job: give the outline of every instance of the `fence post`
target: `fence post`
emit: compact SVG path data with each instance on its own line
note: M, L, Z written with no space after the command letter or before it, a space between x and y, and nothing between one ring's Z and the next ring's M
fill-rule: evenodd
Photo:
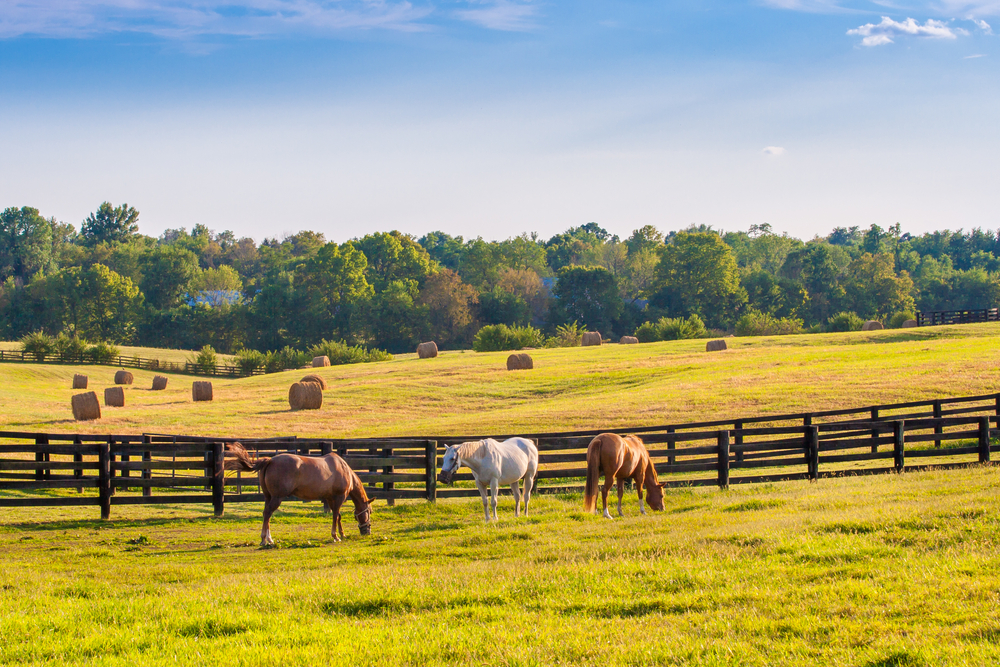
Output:
M670 439L667 444L668 450L672 451L676 449L676 440ZM668 456L668 464L672 466L675 464L675 455L671 453ZM673 427L668 427L667 430L668 435L675 434L677 430Z
M115 473L114 467L115 457L113 450L115 442L113 436L108 436L107 440L109 448L109 454L108 458L109 464L108 472L109 482L109 492L111 496L115 495L114 479Z
M893 421L894 456L894 464L898 473L903 470L905 462L904 457L904 442L905 420Z
M214 514L215 517L222 517L224 513L224 492L225 488L224 483L224 444L221 440L213 443L211 452L212 452L213 473L212 476L212 491Z
M878 453L878 448L877 439L879 436L879 429L871 429L871 437L873 441L877 441L872 443L871 448L871 453ZM879 408L871 408L871 421L878 421L879 417Z
M810 480L815 481L818 479L819 437L818 439L818 427L814 426L807 426L806 429L807 454L808 458L808 472Z
M151 449L143 449L142 458L143 463L148 465L142 470L142 478L145 480L152 480L151 453ZM149 498L152 494L152 486L144 485L142 489L142 495ZM147 435L143 435L143 445L151 445L151 437Z
M425 473L426 477L425 486L427 500L431 502L436 502L436 491L437 441L427 440L425 446Z
M130 456L128 452L124 451L120 454L120 460L123 464L130 461ZM126 478L130 477L130 471L126 468L121 469L121 477ZM130 491L129 487L123 485L122 490L125 491ZM130 444L127 439L124 444L127 446Z
M979 433L978 437L979 451L979 463L985 463L990 462L990 417L984 416L979 418Z
M36 447L35 456L35 462L42 463L49 461L50 457L48 452L44 452L37 448L40 446L49 445L48 438L44 436L36 436L35 443ZM36 467L35 472L35 479L40 480L48 478L51 476L51 470L41 467Z
M729 465L730 443L730 432L725 430L720 430L717 437L718 443L718 484L721 489L727 489L729 485Z
M383 482L383 490L386 502L388 506L395 506L395 497L392 495L394 487L394 482L388 481ZM382 455L387 458L392 456L393 450L391 447L382 449ZM382 468L383 474L390 475L393 473L393 465L389 465Z
M110 442L99 443L98 462L98 480L99 502L101 510L101 516L102 520L108 520L110 517L111 493L110 447Z
M73 455L74 462L81 464L80 467L76 467L74 470L74 479L81 479L83 474L82 466L83 458L82 451L76 450ZM74 437L74 445L82 446L82 440L79 435ZM77 487L78 493L83 493L83 485Z
M933 415L934 419L942 419L942 408L940 399L933 402ZM943 434L943 427L940 423L934 426L934 435L939 436ZM935 441L935 447L940 448L941 446L941 438L936 436Z
M739 446L743 445L743 437L742 430L744 425L742 420L737 420L734 424L736 433L735 436L735 444ZM742 462L744 454L741 448L735 452L735 458L736 462Z

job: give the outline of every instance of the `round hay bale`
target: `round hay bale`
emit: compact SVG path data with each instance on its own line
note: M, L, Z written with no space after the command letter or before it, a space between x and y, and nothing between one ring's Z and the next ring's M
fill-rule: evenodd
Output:
M912 328L918 326L917 320L913 319L908 319L903 322L902 327L905 328Z
M109 407L125 407L125 397L124 388L120 386L106 388L104 393L105 405Z
M213 389L212 382L208 381L194 381L192 384L192 393L193 401L197 402L202 401L213 401Z
M874 320L869 320L864 323L861 330L864 331L868 331L883 330L884 328L881 322Z
M165 390L167 386L168 378L164 376L159 375L155 375L153 379L152 386L152 390L155 391Z
M706 352L727 350L728 348L727 344L725 340L720 339L716 340L708 341L706 345Z
M429 358L433 358L438 356L438 347L434 341L420 343L417 347L417 354L420 359Z
M96 392L92 391L84 393L72 395L71 403L74 419L78 421L83 421L101 419L101 413L100 404Z
M75 374L73 379L72 389L86 389L88 386L88 376L80 374Z
M507 371L533 369L533 361L531 356L525 353L515 353L508 356L507 363Z
M312 382L300 382L292 384L289 390L288 398L291 410L312 410L321 408L323 400L323 395L322 390L319 384Z
M314 383L320 385L322 390L326 390L328 386L325 380L320 376L316 374L308 374L301 379L300 382L305 383Z
M312 367L327 367L331 365L330 360L328 356L323 355L323 356L314 357L312 361Z
M124 370L120 370L115 373L114 381L116 385L129 385L133 384L134 377L132 373Z
M602 345L602 338L600 332L584 332L582 338L582 346L598 346Z
M638 339L634 336L622 336L619 340L619 344L638 344Z

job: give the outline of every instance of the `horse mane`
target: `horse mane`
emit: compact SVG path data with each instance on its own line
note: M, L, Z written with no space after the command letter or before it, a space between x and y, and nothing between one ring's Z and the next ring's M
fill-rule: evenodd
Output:
M486 439L468 442L458 445L456 452L461 459L473 459L478 458L481 451L486 445Z
M357 474L354 470L349 468L352 476L352 485L355 490L356 488L364 502L371 502L367 495L362 482Z

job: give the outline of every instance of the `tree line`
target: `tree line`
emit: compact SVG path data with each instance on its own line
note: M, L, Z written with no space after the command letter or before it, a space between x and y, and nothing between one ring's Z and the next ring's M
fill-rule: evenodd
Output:
M0 337L10 340L38 330L124 344L190 349L211 345L219 351L305 349L327 339L399 352L411 350L420 340L434 340L443 348L468 348L482 327L494 325L537 330L539 341L578 325L613 339L640 331L646 340L714 329L742 333L785 333L850 328L865 318L898 322L915 311L995 307L1000 300L1000 237L992 231L938 231L912 237L899 226L837 227L829 235L805 241L774 232L769 224L754 225L746 232L720 232L704 225L665 233L647 224L622 240L592 221L546 239L527 233L496 242L432 232L418 238L395 231L374 233L342 243L328 242L322 233L308 231L260 242L202 225L168 230L157 238L139 234L139 212L131 206L103 203L77 228L28 207L9 207L0 214Z

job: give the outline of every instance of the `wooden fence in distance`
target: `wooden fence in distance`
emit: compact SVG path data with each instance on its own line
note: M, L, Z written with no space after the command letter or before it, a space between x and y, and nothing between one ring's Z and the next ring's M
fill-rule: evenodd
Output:
M995 308L987 309L961 310L946 311L918 312L916 316L918 326L925 326L990 322L1000 321L1000 309Z
M629 429L645 440L661 480L671 487L739 484L968 466L990 462L999 448L991 443L999 432L1000 394L993 394L796 415L786 415ZM227 502L253 502L262 500L255 475L223 474L224 440L210 438L156 435L106 436L0 432L0 506L100 505L102 518L109 518L112 505L164 503L211 503L219 515ZM456 474L454 487L438 488L436 477L445 445L476 438L466 436L430 438L320 439L240 439L244 446L262 457L284 451L313 456L336 452L347 460L365 484L368 493L387 501L478 496L468 473ZM585 450L596 431L530 434L541 451L536 493L579 493L586 473Z
M130 356L119 355L106 359L96 360L86 355L62 355L55 353L41 356L21 351L0 350L0 362L37 363L71 364L78 365L105 365L144 370L180 373L192 375L227 377L244 377L252 375L262 375L267 372L261 368L246 370L235 365L217 364L207 366L186 361L182 362L174 362Z

